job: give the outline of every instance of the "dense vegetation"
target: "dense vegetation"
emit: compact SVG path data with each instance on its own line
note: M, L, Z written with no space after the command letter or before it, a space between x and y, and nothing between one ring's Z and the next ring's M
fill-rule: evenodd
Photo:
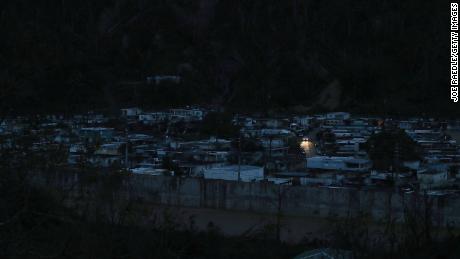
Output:
M163 220L152 220L140 227L138 215L142 211L148 211L139 207L141 202L133 200L125 204L113 202L122 179L127 176L118 171L104 172L87 168L78 168L84 185L100 183L94 209L78 211L69 207L69 199L73 189L80 189L78 185L67 186L71 189L51 188L47 186L37 186L33 179L38 174L44 174L53 179L54 175L72 173L58 166L59 162L52 159L57 155L49 152L33 152L23 149L29 153L15 152L0 152L0 258L256 258L262 256L266 258L290 258L310 247L304 244L290 245L277 241L273 231L261 231L235 237L227 237L222 234L219 228L210 222L205 230L198 230L191 216L187 221L167 209L157 208ZM104 209L106 205L110 206L110 214L105 214ZM83 202L77 198L74 202ZM87 203L89 209L91 203Z
M382 170L396 170L401 168L403 161L416 161L420 159L420 147L402 130L385 130L377 134L372 135L364 145L366 150L373 162L374 168Z
M230 107L262 109L294 108L298 111L317 109L346 109L371 113L435 113L445 115L456 111L449 101L449 8L448 4L436 2L386 0L382 1L348 0L342 1L208 0L149 1L139 0L74 1L56 0L5 0L0 3L0 31L3 39L0 43L0 95L2 112L70 112L100 108L114 110L124 105L143 105L149 107L159 107L190 104L215 104ZM183 79L180 84L166 83L158 86L145 84L147 75L180 75Z

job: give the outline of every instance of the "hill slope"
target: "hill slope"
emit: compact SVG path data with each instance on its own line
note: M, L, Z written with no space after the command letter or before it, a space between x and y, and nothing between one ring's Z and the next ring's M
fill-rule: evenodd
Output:
M41 0L37 1L11 0L1 2L0 29L4 40L0 42L0 79L3 112L9 110L29 112L46 111L74 111L107 107L115 109L120 106L134 104L157 106L208 103L257 109L282 108L300 105L307 107L320 106L330 109L347 109L353 111L403 113L459 113L449 101L449 6L412 0L371 2L363 0L328 1L222 0L189 0L167 1L120 0L90 1ZM156 87L144 83L147 76L158 74L179 75L183 78L181 85L163 85ZM340 89L330 97L330 85Z

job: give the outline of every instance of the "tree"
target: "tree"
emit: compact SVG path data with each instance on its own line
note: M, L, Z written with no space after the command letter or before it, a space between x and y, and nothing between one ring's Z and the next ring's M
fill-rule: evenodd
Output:
M212 136L228 138L238 136L239 131L239 127L232 124L233 117L230 113L214 112L209 112L202 121L201 132L204 136Z
M404 161L420 160L420 155L419 148L413 140L402 130L396 129L398 130L386 130L376 134L372 135L364 145L365 150L367 151L376 169L387 170L391 168L399 168L401 163Z

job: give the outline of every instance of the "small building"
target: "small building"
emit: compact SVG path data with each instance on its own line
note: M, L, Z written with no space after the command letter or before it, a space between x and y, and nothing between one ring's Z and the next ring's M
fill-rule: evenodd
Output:
M326 114L326 119L329 120L346 120L350 118L350 113L346 112L331 112Z
M275 138L271 139L267 138L262 138L260 141L263 148L270 150L269 149L285 147L286 145L285 141L283 139L279 138Z
M203 173L205 179L216 179L236 181L238 180L238 171L240 171L240 177L241 181L247 182L254 181L258 181L264 179L264 171L263 167L244 165L239 166L237 165L226 166L217 168L205 169Z
M228 160L229 152L227 151L203 151L201 152L194 152L193 156L194 160L201 162L212 163L222 162L226 162Z
M148 76L146 79L147 83L149 84L153 84L158 85L162 82L170 82L175 84L179 84L181 82L181 78L180 76L172 75L156 75L154 76Z
M146 124L154 124L159 122L166 121L168 117L168 113L164 112L151 112L147 113L143 113L138 115L138 120L143 123Z
M278 137L285 136L289 136L293 134L292 132L286 129L272 129L264 128L266 129L261 129L257 135L259 137L269 137L280 136Z
M257 123L256 120L250 117L243 116L236 114L238 115L235 115L232 121L232 124L235 125L241 126L245 128L253 128L255 127Z
M331 113L327 113L326 116L325 124L328 125L343 125L345 120L348 120L350 117L350 113L344 112L333 112Z
M130 107L132 108L127 108L121 109L121 115L124 117L134 117L139 115L143 112L142 111L140 108L136 107Z
M172 121L184 121L188 122L193 121L200 121L204 119L205 114L203 110L194 108L190 109L189 108L185 109L170 109L169 112L169 119Z
M304 128L309 127L313 119L313 117L307 116L297 116L295 117L294 117L293 121L297 124Z
M142 166L138 166L140 167L133 168L129 170L131 173L135 174L148 175L153 176L157 176L170 175L170 176L174 175L174 172L172 172L166 169L161 169L152 167Z
M111 139L114 135L114 130L113 128L95 127L91 127L89 128L81 128L79 132L80 133L80 137L90 142L93 142L97 140L102 140L106 141Z
M363 138L352 138L354 139L344 140L338 140L336 141L337 149L336 153L338 154L349 155L353 155L359 152L361 148L361 144L365 143L367 141Z
M409 121L400 121L399 124L399 128L401 129L408 130L412 129L412 123Z
M367 172L371 169L372 165L371 161L367 159L350 157L343 157L321 156L314 156L316 157L307 158L307 166L306 164L307 169L332 170L342 171L357 172Z
M100 167L105 167L118 166L123 164L122 153L122 149L125 144L120 142L116 142L114 143L104 144L99 147L94 153L89 160L93 165Z
M67 162L71 165L74 165L85 162L85 155L87 154L87 150L86 146L82 143L73 143L75 144L70 144L69 149L69 153Z
M256 120L255 120L251 118L245 118L243 124L243 126L249 128L253 128L256 124Z

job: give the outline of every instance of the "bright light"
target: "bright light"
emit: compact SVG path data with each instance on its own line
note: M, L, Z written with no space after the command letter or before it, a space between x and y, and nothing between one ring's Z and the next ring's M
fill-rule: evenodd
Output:
M314 146L313 142L312 142L307 138L303 138L303 139L300 144L301 149L302 148L306 155L308 155L314 152Z

